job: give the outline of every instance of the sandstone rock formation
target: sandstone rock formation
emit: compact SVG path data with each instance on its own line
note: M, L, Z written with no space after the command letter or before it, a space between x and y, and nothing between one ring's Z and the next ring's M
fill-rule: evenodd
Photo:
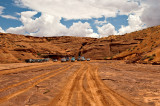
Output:
M143 30L134 32L129 34L124 35L124 39L125 38L128 40L133 39L139 41L139 43L133 47L132 47L129 49L127 49L123 52L119 54L114 56L114 59L120 59L127 60L127 62L132 63L136 63L134 62L140 63L144 63L144 64L148 63L159 64L160 62L160 26L156 26L154 27L148 28Z
M153 27L139 31L134 32L129 34L121 35L114 35L107 37L98 39L94 38L74 37L65 36L59 37L36 37L20 35L12 34L8 34L0 33L0 63L20 62L24 62L25 59L36 58L46 58L44 57L55 58L60 59L61 57L68 56L75 56L76 58L79 56L85 56L86 58L97 59L99 60L104 59L116 59L129 60L130 63L134 62L145 63L152 62L156 63L160 61L160 26L155 26L157 27Z

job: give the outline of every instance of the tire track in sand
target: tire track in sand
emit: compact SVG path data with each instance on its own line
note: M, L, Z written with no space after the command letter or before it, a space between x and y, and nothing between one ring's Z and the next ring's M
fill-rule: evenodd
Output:
M81 68L74 73L70 78L65 88L50 102L49 106L85 106L83 105L88 106L135 106L137 105L133 103L108 88L99 77L98 72L98 68L85 62L85 63L82 64ZM88 86L84 87L84 80L85 78ZM76 101L73 101L74 100Z
M90 94L93 98L93 100L96 104L96 106L104 106L104 104L102 100L104 100L102 96L103 96L102 92L101 94L99 88L96 84L95 79L96 78L91 75L91 71L95 71L91 69L91 65L89 65L86 76L87 78L87 83L89 87L88 90L89 88Z
M45 67L53 65L55 65L55 63L51 63L47 64L43 64L39 65L27 66L14 68L12 69L8 69L0 70L0 75L13 73L18 72L24 71L27 70L36 68ZM56 62L56 64L57 64L57 63Z
M52 105L57 106L67 106L73 103L71 103L71 99L73 96L74 90L75 90L79 80L80 80L82 73L83 75L83 70L85 67L84 63L82 63L81 67L79 68L81 69L79 69L74 73L73 74L70 78L69 82L68 82L63 90L50 102L49 106L54 106Z
M89 103L90 105L95 106L96 103L94 102L92 97L90 96L88 92L86 92L86 91L83 84L84 78L85 78L87 73L86 72L88 71L88 67L86 71L85 69L78 83L77 89L78 95L79 95L77 100L78 102L78 106L83 106L84 101L83 100L82 96L84 96ZM88 66L88 65L87 64L87 66Z
M62 69L61 67L61 71L59 71L50 75L49 75L44 78L38 80L31 85L26 87L27 88L21 89L19 90L14 93L8 95L4 97L0 98L0 104L18 95L27 91L32 88L39 83L53 77L61 73L66 71L72 67L74 66L72 65L70 66L69 67L64 69L65 70L62 70L63 68Z
M44 76L48 74L51 74L55 72L56 71L60 70L69 66L70 65L67 65L65 66L55 70L53 70L49 72L47 72L45 73L34 77L24 81L22 81L18 83L10 85L4 88L1 88L0 91L1 92L14 87L24 84L31 81L35 80Z
M96 103L97 103L97 101L99 102L98 103L97 105L100 106L138 106L120 95L116 93L112 90L107 87L100 78L98 74L98 67L94 67L93 65L90 65L90 67L89 71L88 76L90 76L92 80L89 80L93 82L95 87L98 90L96 91L97 93L98 94L94 93L93 94L93 95L97 97L94 98L98 97L99 95L99 100L98 98L96 99L95 99L96 101L97 99ZM93 90L95 90L94 88Z

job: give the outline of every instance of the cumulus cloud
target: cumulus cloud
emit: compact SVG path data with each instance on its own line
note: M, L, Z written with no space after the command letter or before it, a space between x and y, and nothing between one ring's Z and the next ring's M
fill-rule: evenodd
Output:
M5 31L8 33L21 34L25 34L25 32L24 28L25 30L24 26L19 26L21 27L14 27L16 28L12 27L11 27Z
M153 26L160 25L160 12L159 14L160 8L159 9L160 5L160 0L136 0L141 4L141 8L131 13L135 13L130 15L129 16L128 21L129 25L127 26L123 26L119 29L119 33L117 34L123 34L128 33L139 30L149 27Z
M115 27L110 23L109 23L105 25L104 25L101 27L97 27L98 29L98 33L99 33L101 37L106 37L110 35L116 35L118 33L115 31Z
M126 26L122 26L119 30L119 33L117 34L123 34L128 33L139 30L146 28L146 27L142 21L141 20L139 16L134 15L130 15L128 19L128 24L130 25Z
M98 37L98 34L92 32L94 31L91 28L90 24L86 22L86 23L79 22L77 23L73 23L73 25L69 28L65 28L67 27L60 23L61 18L59 17L54 16L46 14L42 14L39 18L33 19L32 17L38 13L35 11L25 11L27 12L23 12L22 11L20 20L23 24L24 25L19 27L13 28L12 27L6 30L8 31L5 31L9 33L24 34L29 34L33 36L71 36L88 37Z
M89 23L85 22L86 23L79 22L77 23L73 23L73 24L68 30L68 34L66 34L72 36L87 37L91 37L98 38L99 36L99 35L93 32L93 28L92 30L91 27Z
M14 0L16 4L22 6L27 7L40 12L61 17L63 17L67 19L82 19L97 18L104 16L107 17L115 17L117 12L119 11L122 14L128 14L135 10L139 9L140 8L137 2L129 2L126 0L88 0Z
M20 20L23 24L23 26L18 27L14 28L10 28L5 32L20 34L29 34L35 36L56 36L61 35L61 36L65 34L66 27L60 23L61 18L53 16L46 14L43 13L41 16L41 17L35 19L31 18L38 13L35 11L25 11L27 12L23 12L22 11Z
M32 9L34 11L29 11L20 13L21 16L20 21L21 21L23 25L15 28L9 28L6 32L21 34L29 34L35 36L71 36L92 37L102 37L110 35L121 34L127 33L145 28L149 26L158 25L160 24L160 17L159 10L160 4L157 2L160 0L151 0L153 1L147 0L14 0L17 5L26 8ZM68 20L77 19L88 19L104 17L106 18L109 17L116 17L117 13L120 15L128 15L128 21L129 25L127 26L123 26L118 30L120 31L116 31L114 26L106 21L107 20L101 21L95 20L95 25L97 26L98 32L100 34L94 33L94 32L89 23L81 23L83 22L73 23L73 25L69 28L68 28L60 22L61 18L64 18ZM37 14L38 11L42 14L39 18L33 19L33 16ZM16 19L16 17L6 16L8 15L4 15L0 17L15 19ZM4 8L0 6L0 13L2 14Z
M144 11L142 13L142 20L148 27L153 26L160 25L160 0L147 0L143 1L144 5L143 3Z
M1 33L5 33L5 32L0 26L0 31Z
M79 21L78 23L73 23L73 24L68 30L68 35L73 36L85 37L87 35L93 32L90 30L91 28L90 24L86 22L84 23L83 23Z
M93 32L92 28L91 31L90 29L91 33L86 35L85 37L98 38L100 38L100 35L96 33L93 33Z

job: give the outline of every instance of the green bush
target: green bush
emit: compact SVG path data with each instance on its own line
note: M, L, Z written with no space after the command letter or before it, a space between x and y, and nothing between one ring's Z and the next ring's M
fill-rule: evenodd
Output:
M150 61L154 59L154 56L150 56L149 58L149 62Z
M156 55L157 54L152 54L152 56L148 56L150 62L151 61L152 61Z
M40 54L42 53L37 53L38 56L42 55Z
M145 55L142 59L142 60L149 59L147 60L152 61L156 55L157 54L152 54L152 56L149 56Z
M148 56L145 56L141 59L144 60L148 58Z
M104 57L104 60L107 60L107 57Z

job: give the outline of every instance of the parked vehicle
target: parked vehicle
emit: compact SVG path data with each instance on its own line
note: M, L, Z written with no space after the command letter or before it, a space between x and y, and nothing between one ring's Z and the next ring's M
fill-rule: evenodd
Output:
M41 62L45 62L49 61L49 58L44 58L46 59L26 59L25 62L30 63L34 63L39 62L37 63Z
M49 58L45 58L44 62L45 60L46 62L49 61Z
M79 58L78 56L77 61L81 61L80 56Z
M85 61L86 59L83 57L80 58L81 61Z
M66 62L66 58L62 58L61 61L62 62Z
M87 61L90 61L90 58L87 58Z
M58 60L57 59L53 59L53 62L57 62Z
M66 61L69 61L70 60L69 57L66 57Z
M75 62L75 57L72 57L71 60L71 62Z
M32 59L26 59L25 62L28 63L32 63L33 62Z

